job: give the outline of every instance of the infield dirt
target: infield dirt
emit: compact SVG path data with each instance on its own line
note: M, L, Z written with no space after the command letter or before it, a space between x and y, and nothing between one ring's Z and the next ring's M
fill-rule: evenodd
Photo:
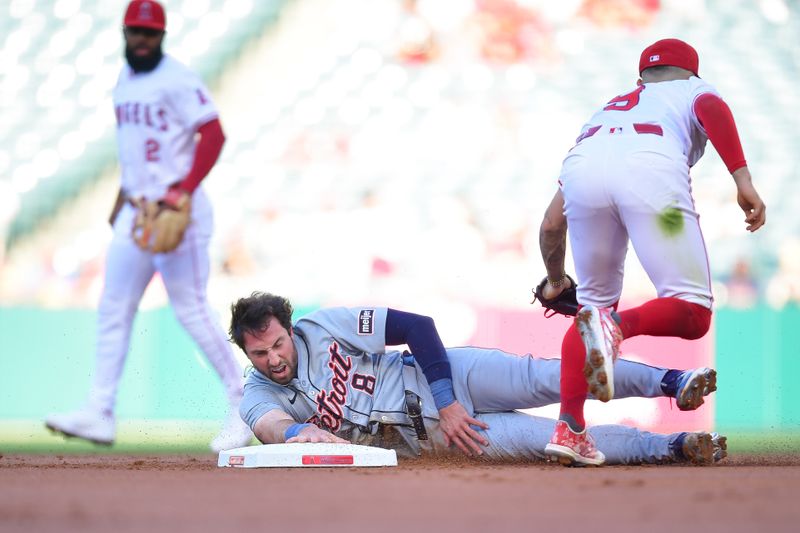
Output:
M212 532L231 530L250 531L432 531L614 531L702 531L797 531L800 524L800 458L796 455L735 455L712 467L667 465L572 469L553 464L487 465L466 460L404 460L395 468L345 468L243 469L217 468L214 455L100 455L0 455L0 532L81 532L173 531Z

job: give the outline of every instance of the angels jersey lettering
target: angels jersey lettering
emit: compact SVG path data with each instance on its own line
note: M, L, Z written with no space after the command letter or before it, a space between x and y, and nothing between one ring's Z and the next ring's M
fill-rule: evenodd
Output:
M195 147L194 136L197 129L205 123L217 117L218 113L206 88L198 76L172 57L165 55L158 66L152 72L134 73L127 65L123 68L113 92L117 131L119 161L122 170L121 185L128 195L153 199L162 197L169 185L184 178L191 168Z

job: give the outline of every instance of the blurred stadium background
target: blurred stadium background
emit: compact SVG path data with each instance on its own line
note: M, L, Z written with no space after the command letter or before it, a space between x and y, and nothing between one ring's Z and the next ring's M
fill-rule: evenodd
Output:
M700 343L641 340L626 346L625 354L660 366L714 364L720 371L720 390L711 405L691 419L665 401L643 400L596 408L592 419L636 422L659 430L693 425L739 431L796 431L800 426L795 376L800 375L800 222L799 129L800 7L794 0L168 0L165 50L203 75L213 91L228 140L219 162L205 182L217 211L210 296L224 324L231 301L256 289L289 296L302 313L323 305L379 304L433 315L447 345L472 343L549 356L557 355L566 320L541 318L541 310L530 306L530 289L543 275L536 239L541 215L555 190L560 163L585 120L597 106L634 85L640 50L667 35L682 38L699 49L701 75L719 89L733 110L753 176L769 208L768 225L754 236L745 233L730 177L712 147L692 172L695 196L710 254L718 305L713 333ZM126 0L1 0L0 15L0 446L59 444L45 435L40 420L51 410L76 408L85 394L94 358L94 310L102 287L104 254L111 235L106 220L118 187L114 117L110 95L122 62L121 22ZM214 374L172 317L162 285L155 279L144 297L119 401L122 441L157 440L179 444L213 431L224 412L223 394ZM648 281L631 252L625 288L626 306L653 295Z

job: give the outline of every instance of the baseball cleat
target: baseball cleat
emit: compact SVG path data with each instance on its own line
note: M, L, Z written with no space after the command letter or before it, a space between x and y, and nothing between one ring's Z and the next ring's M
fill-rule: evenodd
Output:
M721 460L727 456L727 438L715 432L711 433L703 432L695 432L693 433L687 433L683 441L681 449L683 456L683 461L699 465L710 465Z
M678 379L675 397L678 408L683 411L689 411L694 410L701 406L704 402L704 397L710 393L716 391L716 370L704 367L682 372Z
M713 454L714 462L718 462L727 457L727 437L716 432L712 432L710 435L711 437L713 448Z
M612 316L612 308L597 308L593 306L584 306L575 318L576 326L585 346L586 352L586 358L583 372L589 387L589 391L594 398L607 403L614 397L613 366L619 354L619 347L622 340L622 332L617 323Z
M597 449L594 440L588 433L586 429L579 433L572 431L566 421L558 420L556 424L555 431L550 441L545 448L545 454L550 458L556 459L561 465L570 466L590 465L597 466L602 465L605 461L605 455Z
M86 409L65 413L49 415L45 420L45 426L51 431L65 436L83 439L99 445L111 446L115 441L116 425L113 415Z
M222 429L218 435L210 442L210 449L216 453L226 450L243 447L249 445L252 440L254 435L248 426L243 422L238 413L238 409L231 407L229 411Z

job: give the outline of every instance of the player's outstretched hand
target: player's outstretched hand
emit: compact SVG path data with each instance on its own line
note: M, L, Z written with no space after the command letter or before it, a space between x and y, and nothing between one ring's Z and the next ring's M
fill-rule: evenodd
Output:
M480 448L479 443L485 446L489 443L481 434L470 426L476 426L484 429L488 429L488 425L468 415L468 414L462 405L456 401L448 406L439 410L440 418L440 426L444 433L447 447L453 443L467 455L482 455L484 451Z
M286 443L337 443L348 444L350 442L331 433L321 429L316 426L312 425L302 429L298 435L287 440Z
M737 187L737 202L746 215L745 221L747 225L746 229L751 232L754 232L764 225L766 220L766 207L752 183L751 177L747 167L743 167L733 172L733 177Z

